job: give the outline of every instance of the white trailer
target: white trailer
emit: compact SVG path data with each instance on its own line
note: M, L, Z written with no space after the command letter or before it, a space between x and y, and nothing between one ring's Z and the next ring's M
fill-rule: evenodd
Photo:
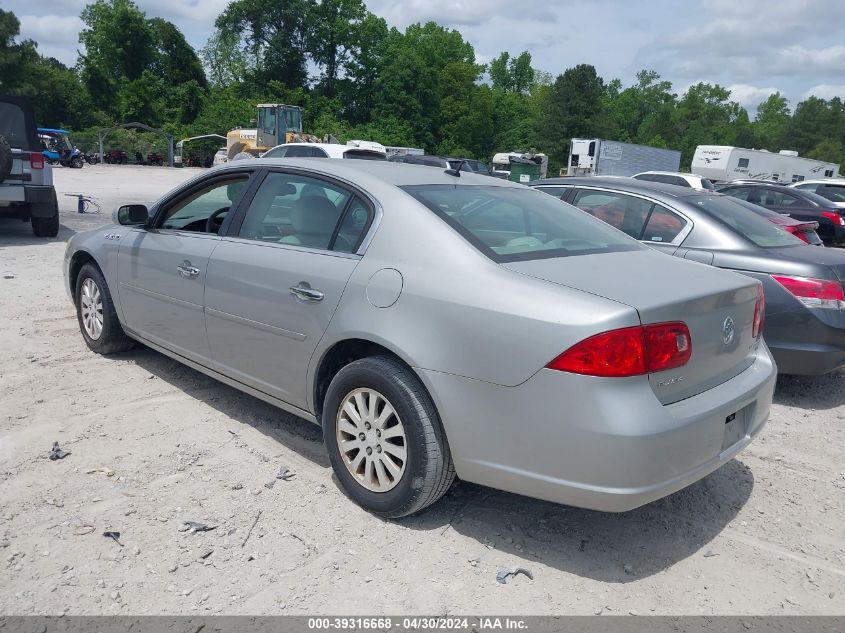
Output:
M748 149L730 146L698 145L695 151L690 170L713 181L729 181L737 179L769 180L791 182L798 182L811 178L834 178L839 176L839 165L801 157L795 151L785 150L775 153L764 150Z
M646 171L667 171L678 172L681 155L680 151L600 139L586 139L572 138L570 148L569 163L564 175L571 176L596 175L629 176Z

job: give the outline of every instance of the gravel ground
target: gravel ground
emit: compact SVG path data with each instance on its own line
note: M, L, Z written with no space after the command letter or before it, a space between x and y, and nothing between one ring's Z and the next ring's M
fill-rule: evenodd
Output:
M626 514L606 514L545 503L461 482L431 511L399 521L381 521L347 501L333 479L318 428L144 348L105 359L84 346L60 273L65 240L75 232L105 223L117 202L149 202L199 170L88 165L81 170L55 169L63 228L56 240L35 239L25 223L0 220L0 593L0 614L259 614L282 613L386 614L505 613L524 614L845 614L845 462L842 457L845 419L845 376L841 373L814 379L781 378L768 428L748 450L706 479L670 497ZM77 215L69 192L86 192L103 204L103 215ZM501 567L529 569L534 580L520 574L500 585L495 576ZM178 531L186 519L214 526L212 531L191 533ZM54 440L72 454L57 462L46 459ZM282 466L297 474L289 481L273 479ZM101 533L120 531L119 544Z

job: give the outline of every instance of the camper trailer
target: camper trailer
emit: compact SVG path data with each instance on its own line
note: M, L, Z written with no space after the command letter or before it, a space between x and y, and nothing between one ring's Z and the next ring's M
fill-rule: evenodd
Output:
M729 181L739 179L768 180L783 182L798 182L812 178L834 178L839 176L839 165L801 157L795 151L785 150L775 153L764 150L745 149L731 146L699 145L695 151L690 170L713 181Z

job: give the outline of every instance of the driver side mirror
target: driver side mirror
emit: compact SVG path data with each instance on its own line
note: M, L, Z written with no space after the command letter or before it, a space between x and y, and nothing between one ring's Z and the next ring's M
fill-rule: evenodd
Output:
M138 204L132 204L119 207L116 212L116 219L118 224L130 226L146 225L149 220L149 213L146 206Z

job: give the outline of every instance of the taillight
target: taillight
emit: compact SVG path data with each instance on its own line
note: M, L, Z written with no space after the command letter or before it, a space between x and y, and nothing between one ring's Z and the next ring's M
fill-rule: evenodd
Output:
M770 275L776 281L798 300L808 308L839 309L845 308L845 293L841 284L835 281L816 279L795 276L777 275Z
M779 228L781 228L798 238L807 243L809 242L807 237L801 229L801 225L784 225Z
M44 169L44 155L41 153L30 153L30 169Z
M752 336L755 338L759 337L762 332L764 320L765 306L765 299L762 284L757 284L757 299L755 305L752 327Z
M593 336L578 343L551 361L546 368L578 374L604 377L624 377L664 371L685 365L691 357L692 345L688 327L683 322L671 322L613 330Z
M828 212L826 211L821 213L821 216L831 220L835 225L845 226L845 220L839 213L833 212Z

